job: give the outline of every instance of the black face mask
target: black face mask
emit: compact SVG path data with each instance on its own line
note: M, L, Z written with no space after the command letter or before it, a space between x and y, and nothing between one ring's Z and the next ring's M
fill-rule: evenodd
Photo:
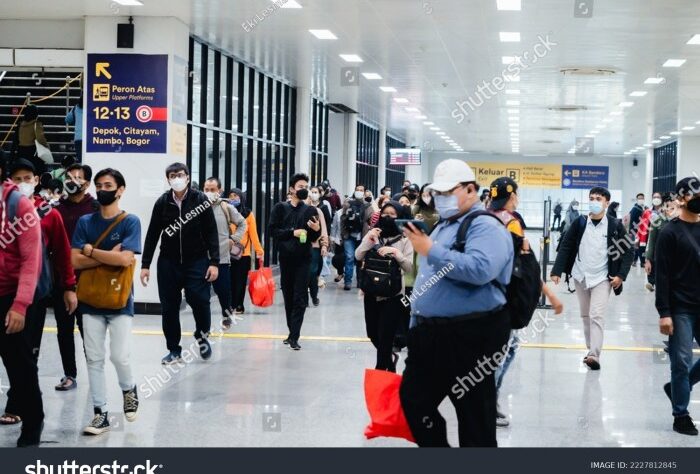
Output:
M365 197L364 200L369 203L370 202L372 202L372 198L370 197Z
M98 202L103 206L107 206L115 202L116 198L116 194L117 190L111 191L107 191L101 190L96 192Z
M412 199L412 201L417 199L418 195L417 193L409 193L408 196L411 201Z
M687 207L688 211L693 213L700 214L700 197L696 197L687 202Z
M301 189L296 191L296 197L301 200L304 200L308 198L308 189Z
M381 237L393 237L399 234L400 232L394 218L387 216L381 216L377 223L377 227L381 230Z
M64 183L64 187L67 194L70 195L74 195L80 193L83 187L70 180L69 180Z

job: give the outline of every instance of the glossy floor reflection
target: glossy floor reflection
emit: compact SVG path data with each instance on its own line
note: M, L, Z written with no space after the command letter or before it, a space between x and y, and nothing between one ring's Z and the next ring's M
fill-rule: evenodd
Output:
M375 351L365 339L361 300L356 292L346 292L332 283L321 292L321 306L308 310L302 334L311 338L301 340L302 351L292 353L280 340L287 335L279 291L275 307L248 311L224 337L212 337L214 355L208 363L197 360L173 374L159 364L166 350L158 316L136 316L133 361L142 403L137 421L125 425L121 416L121 398L113 367L107 362L108 388L114 426L110 433L94 439L79 434L91 417L84 357L79 357L79 389L65 394L53 391L61 373L53 319L48 316L39 367L46 414L45 440L48 446L409 446L407 442L387 439L365 440L362 432L368 420L362 390L363 370L374 365ZM514 362L502 388L502 408L510 417L511 427L499 430L500 446L699 446L700 440L675 434L671 429L671 409L661 387L669 378L668 360L656 349L662 347L652 295L643 288L644 279L640 269L634 267L622 297L613 297L607 321L606 344L615 350L603 350L601 372L590 372L581 364L583 337L576 298L558 287L567 308L561 317L549 318L545 331L534 331ZM14 446L19 427L0 427L0 446ZM457 444L455 415L448 401L442 408L449 422L451 443ZM700 400L695 394L690 411L700 419ZM183 329L191 332L193 325L189 311L183 315ZM4 369L0 369L3 390L7 389ZM193 337L185 335L182 346L190 346Z

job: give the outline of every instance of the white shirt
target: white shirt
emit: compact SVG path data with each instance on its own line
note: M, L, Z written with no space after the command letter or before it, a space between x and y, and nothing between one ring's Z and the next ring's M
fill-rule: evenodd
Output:
M596 226L589 217L579 247L578 252L572 272L574 279L580 283L585 283L586 288L592 288L604 281L608 280L608 259L607 242L608 220L606 215Z

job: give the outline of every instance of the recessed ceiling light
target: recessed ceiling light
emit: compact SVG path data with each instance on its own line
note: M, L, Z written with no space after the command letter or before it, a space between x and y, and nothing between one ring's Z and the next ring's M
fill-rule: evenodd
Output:
M496 0L498 10L513 11L517 11L521 10L521 0Z
M678 131L673 131L668 133L671 135L677 136L682 134L682 132Z
M426 121L422 123L425 125L430 126L434 125L434 122L430 121Z
M329 30L327 29L310 29L309 32L317 38L319 39L328 40L334 40L338 38Z
M397 89L393 87L387 86L380 86L379 89L385 92L397 92Z
M363 76L368 80L379 80L383 78L378 74L369 72L371 73L362 73Z
M656 144L661 143L661 140L652 140L652 142L650 143Z
M449 136L441 136L442 139L447 141L451 139L450 138Z
M355 54L341 54L339 55L344 61L352 63L360 63L364 61L357 55Z
M519 116L509 116L508 119L509 121L514 122L521 120Z
M628 101L624 101L626 102L620 102L618 105L621 107L630 107L634 105L634 102Z
M520 110L518 109L507 109L507 113L510 114L519 114L520 112Z
M584 136L587 138L594 138L594 135L588 134Z
M422 120L427 119L427 116L423 115L417 115L415 118L419 120Z
M632 91L634 92L630 93L630 96L635 97L642 97L646 95L647 93L647 91Z
M518 106L520 105L520 101L518 100L507 100L506 103L507 106Z
M438 127L431 127L430 130L434 131L438 131L441 129Z
M687 130L685 131L693 130L696 128L693 126L686 126L681 128L683 129L681 130Z
M594 127L597 129L602 129L606 128L606 125L600 124L598 124Z
M410 112L418 112L419 110L418 108L412 107L407 107L406 106L405 111Z
M694 45L700 45L700 34L696 34L691 37L691 39L685 44Z
M680 67L687 61L684 59L669 59L661 66L666 67Z
M138 0L115 0L115 3L119 4L123 6L143 6L142 2Z
M519 75L503 75L505 82L520 82L520 78Z
M618 116L623 114L623 112L621 111L614 111L609 114L612 116Z
M649 77L643 82L646 84L659 84L663 82L664 82L665 79L660 77Z
M642 146L646 147L650 147L653 146L649 143L647 143Z
M628 155L632 154L631 152L627 151L623 152L624 155Z
M599 134L600 132L600 130L593 130L588 133L592 134Z
M394 98L394 101L398 103L408 103L409 101L408 99L404 98Z
M518 32L499 32L500 41L503 42L520 42L521 38L520 37L520 33Z
M601 121L604 123L609 123L613 122L613 119L609 118L606 118Z
M293 0L286 0L281 7L282 8L302 8L302 7L297 1ZM278 1L276 2L273 0L273 3L282 3Z
M505 92L508 95L520 95L520 90L518 89L506 89Z
M441 136L442 136L446 135L446 132L440 131L441 132L437 132L436 135Z
M659 138L663 140L668 139L669 139L672 137L668 135L664 135L659 137Z

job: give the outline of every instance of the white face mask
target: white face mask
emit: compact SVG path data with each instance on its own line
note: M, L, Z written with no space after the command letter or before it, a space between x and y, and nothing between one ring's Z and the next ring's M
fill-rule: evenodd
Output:
M637 204L643 207L645 205L645 201L642 199L638 199L637 202Z
M384 195L390 197L391 197L391 191L384 191Z
M655 206L660 206L662 203L662 199L660 198L653 198L652 200L652 204Z
M219 199L219 194L215 192L207 192L206 195L211 201L215 201Z
M579 209L579 206L577 205L573 205L572 208L575 212L576 211Z
M168 181L172 189L177 192L180 192L186 189L188 183L187 182L187 178L175 178Z
M311 192L313 193L310 193L310 197L313 202L318 202L320 197L319 193L315 192Z
M430 204L432 200L432 196L428 195L429 196L422 196L422 198L423 202L427 205L431 205Z
M39 193L40 197L44 199L45 201L49 201L52 200L52 193L48 190L41 190Z
M25 197L30 198L34 193L35 185L31 183L23 182L18 184L19 192L25 196Z
M357 199L359 200L364 198L364 192L362 191L355 191L354 194L355 199Z

